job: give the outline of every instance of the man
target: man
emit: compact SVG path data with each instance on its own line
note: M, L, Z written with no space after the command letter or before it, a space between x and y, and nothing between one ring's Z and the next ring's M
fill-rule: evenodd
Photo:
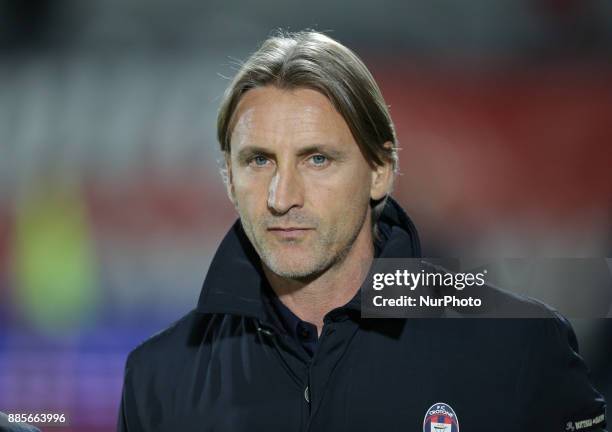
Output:
M303 32L268 39L240 70L227 91L218 117L218 138L225 156L227 191L240 217L222 242L208 271L197 308L167 329L135 349L128 357L119 423L120 431L442 431L531 431L600 430L604 425L604 401L588 382L586 368L576 352L576 341L567 322L549 311L550 319L479 320L475 319L365 319L360 317L360 288L374 258L418 257L421 249L413 223L389 194L397 161L396 140L392 122L377 84L361 61L350 50L321 33Z

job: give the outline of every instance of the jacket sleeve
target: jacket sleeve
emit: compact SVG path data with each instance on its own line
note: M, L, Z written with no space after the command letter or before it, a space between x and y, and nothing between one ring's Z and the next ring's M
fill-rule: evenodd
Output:
M553 311L553 317L545 319L534 319L529 351L524 359L523 372L517 388L519 392L518 397L524 402L525 430L575 432L604 431L606 426L605 410L606 406L603 398L590 383L588 370L583 360L578 353L578 343L574 332L569 322L557 313Z
M128 356L125 369L123 388L117 424L117 432L144 432L144 428L139 419L139 415L137 411L137 404L135 398L133 378L134 367L133 364L133 353Z

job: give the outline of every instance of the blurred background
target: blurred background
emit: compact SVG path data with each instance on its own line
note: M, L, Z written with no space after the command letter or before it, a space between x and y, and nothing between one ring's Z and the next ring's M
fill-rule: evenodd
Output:
M216 111L221 96L240 59L244 59L275 29L324 31L356 51L365 60L380 84L395 121L402 150L395 195L419 228L426 256L528 257L612 257L612 3L606 0L335 1L278 1L252 2L184 0L29 1L0 0L0 412L65 412L72 426L54 431L114 431L126 354L139 343L194 308L206 270L218 243L237 216L225 195L219 171L220 154L215 138ZM597 387L612 401L612 320L574 320L582 350Z

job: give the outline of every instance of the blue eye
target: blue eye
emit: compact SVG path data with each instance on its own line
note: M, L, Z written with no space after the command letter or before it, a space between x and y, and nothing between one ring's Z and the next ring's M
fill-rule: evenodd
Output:
M323 166L328 161L327 157L319 154L315 155L314 154L311 158L312 161L315 166Z
M268 161L268 159L263 156L255 156L252 160L256 166L261 167L265 166Z

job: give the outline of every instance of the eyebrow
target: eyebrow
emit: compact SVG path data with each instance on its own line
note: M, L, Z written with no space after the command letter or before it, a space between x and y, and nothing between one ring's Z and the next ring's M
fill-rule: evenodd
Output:
M321 153L334 159L341 161L346 157L345 152L324 144L315 144L317 145L312 145L299 149L296 156L300 157L308 155L308 154ZM238 162L245 162L254 155L261 155L267 157L273 157L273 152L264 147L258 146L249 146L242 148L237 155Z
M248 146L241 149L237 154L237 158L239 162L246 162L250 158L255 155L262 155L267 157L271 157L272 153L264 147L254 146Z
M304 156L310 154L317 153L321 153L334 159L341 160L345 159L345 152L334 148L328 145L318 144L319 145L314 145L303 148L298 151L298 156Z

